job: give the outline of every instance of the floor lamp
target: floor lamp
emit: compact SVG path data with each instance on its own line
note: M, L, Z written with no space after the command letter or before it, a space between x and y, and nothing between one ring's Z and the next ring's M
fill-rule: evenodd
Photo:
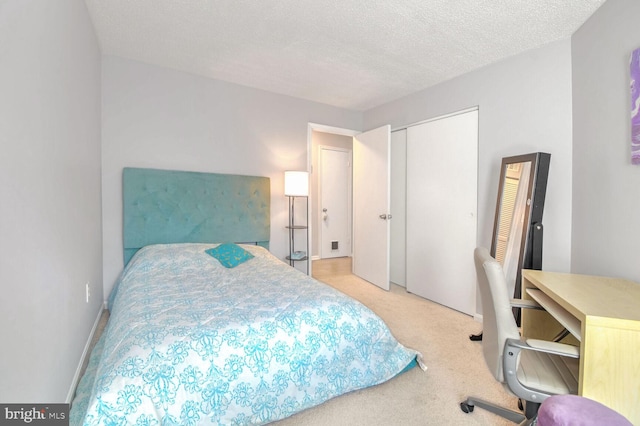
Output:
M285 171L284 180L284 193L289 199L289 222L287 227L289 231L289 255L286 257L292 267L296 261L306 261L306 265L307 275L309 272L308 238L308 229L307 220L302 224L296 225L295 218L295 201L296 197L304 197L306 201L306 209L305 213L308 217L308 201L309 187L308 172L304 171ZM295 251L295 236L296 230L305 230L305 251Z

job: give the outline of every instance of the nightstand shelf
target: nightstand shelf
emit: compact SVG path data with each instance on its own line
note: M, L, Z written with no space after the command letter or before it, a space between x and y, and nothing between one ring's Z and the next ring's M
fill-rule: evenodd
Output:
M305 214L304 217L308 217L308 197L296 196L289 196L289 225L285 227L289 230L289 253L286 258L290 265L294 266L295 262L306 262L306 272L309 273L308 240L309 240L308 227L306 224L300 225L295 224L295 198L305 198L306 204ZM296 238L303 236L298 234L304 234L304 251L298 251L296 245Z
M304 256L300 258L288 256L285 258L291 262L301 261L305 261L309 259L308 258L307 256Z

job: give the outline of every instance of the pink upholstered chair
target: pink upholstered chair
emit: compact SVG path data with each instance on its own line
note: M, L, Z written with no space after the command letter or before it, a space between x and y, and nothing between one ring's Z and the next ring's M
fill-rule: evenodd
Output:
M547 398L541 405L538 412L537 422L537 426L600 426L604 425L609 426L632 426L632 423L623 416L617 412L596 401L584 397L573 395L558 395Z

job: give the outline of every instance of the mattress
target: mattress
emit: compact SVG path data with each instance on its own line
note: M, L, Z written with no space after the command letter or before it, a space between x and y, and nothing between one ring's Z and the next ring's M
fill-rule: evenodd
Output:
M70 413L71 424L101 425L106 424L262 424L281 419L345 393L375 385L391 379L413 363L421 355L399 343L382 320L361 303L287 265L259 246L242 245L254 257L233 268L228 268L205 252L217 244L168 244L143 247L129 262L115 287L110 319L92 355L86 372L79 385Z

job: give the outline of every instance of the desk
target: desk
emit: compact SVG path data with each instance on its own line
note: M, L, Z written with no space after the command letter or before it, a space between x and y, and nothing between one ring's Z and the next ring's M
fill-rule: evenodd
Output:
M550 339L566 326L573 336L568 342L580 346L579 394L598 401L623 414L635 425L640 425L640 284L626 280L602 277L528 270L522 270L522 294L525 299L539 299L548 311L522 309L522 333L525 338Z

